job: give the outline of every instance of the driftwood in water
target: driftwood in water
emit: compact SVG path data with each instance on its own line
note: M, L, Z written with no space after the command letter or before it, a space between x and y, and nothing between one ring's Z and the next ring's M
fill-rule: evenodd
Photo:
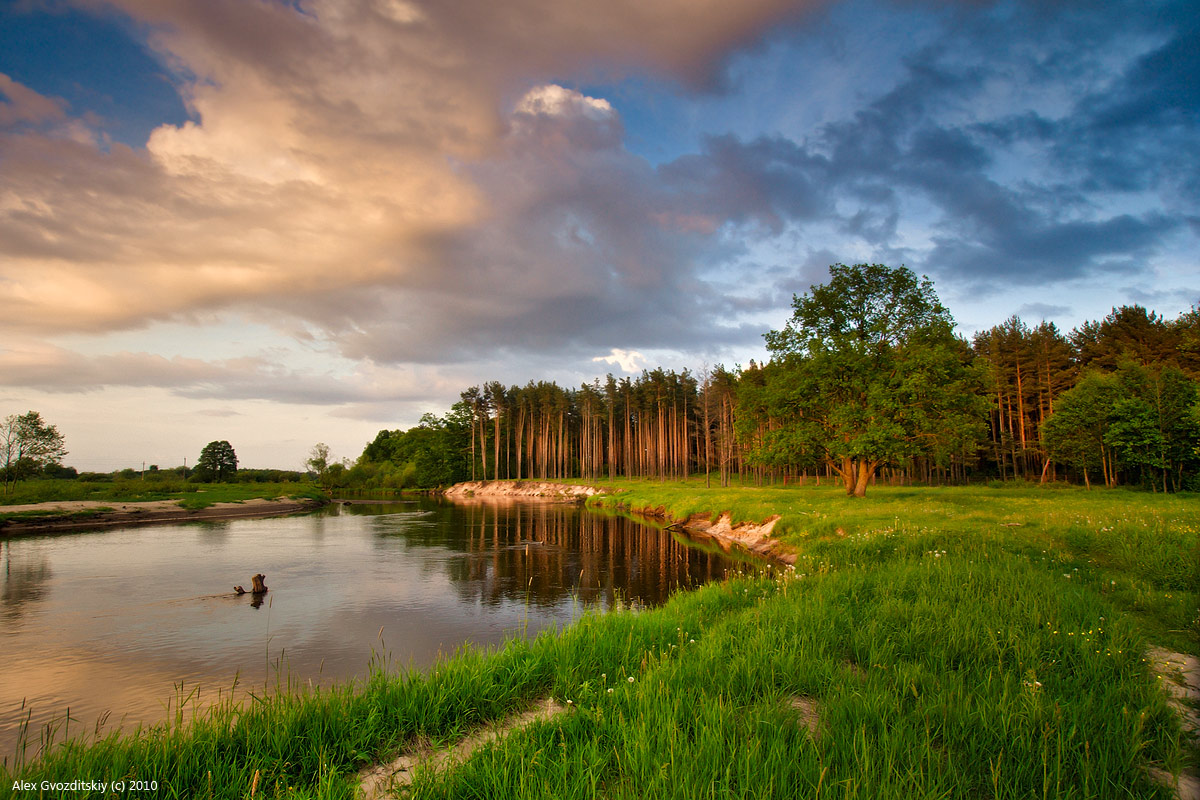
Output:
M265 575L260 573L252 576L252 586L250 593L258 595L264 594L268 591L268 587L264 584ZM234 587L235 592L239 595L247 593L242 586L239 585Z

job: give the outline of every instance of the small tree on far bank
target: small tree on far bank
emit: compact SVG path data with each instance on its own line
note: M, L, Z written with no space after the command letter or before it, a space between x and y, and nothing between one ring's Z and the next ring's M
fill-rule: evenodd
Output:
M0 428L0 461L2 461L4 489L6 495L18 480L40 474L47 466L61 466L61 460L67 453L64 444L64 437L54 425L47 425L38 412L30 411L23 415L11 415L5 418Z
M305 467L310 471L316 474L319 483L324 484L327 473L330 467L330 458L331 452L329 446L323 442L319 442L311 448L309 457L305 462Z
M223 482L231 479L237 474L237 458L234 450L227 440L212 441L203 448L193 474L194 479L203 482Z

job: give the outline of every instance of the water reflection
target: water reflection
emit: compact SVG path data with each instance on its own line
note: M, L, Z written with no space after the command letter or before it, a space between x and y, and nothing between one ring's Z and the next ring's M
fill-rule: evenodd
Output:
M6 619L13 621L20 617L26 608L43 597L49 589L48 583L52 575L48 560L43 557L18 555L14 557L11 545L8 541L1 541L0 546L0 559L3 563L3 586L0 597Z
M85 728L107 712L127 725L160 720L177 684L202 687L201 698L212 698L235 683L257 691L276 682L275 664L283 664L294 681L326 684L364 676L372 656L387 652L395 663L423 668L466 643L492 646L509 637L571 622L589 604L611 607L620 599L639 605L661 604L673 590L723 576L730 563L724 555L688 547L685 541L622 516L595 514L574 506L482 503L461 506L425 498L401 503L335 506L310 516L130 528L22 538L2 542L4 575L0 629L7 661L0 687L0 755L12 752L24 700L33 707L33 730L68 707ZM270 593L236 597L231 589L258 571L266 574Z
M448 572L460 597L495 606L506 599L550 608L569 596L586 604L600 603L610 608L619 594L628 600L648 604L662 603L672 591L723 576L728 561L725 557L691 548L669 534L621 516L600 514L565 505L500 503L492 501L456 507L451 514L453 530L461 531L464 539L455 543L468 557L449 563Z
M200 528L200 538L205 545L216 547L223 545L228 541L230 533L231 527L229 522L215 521L211 521Z

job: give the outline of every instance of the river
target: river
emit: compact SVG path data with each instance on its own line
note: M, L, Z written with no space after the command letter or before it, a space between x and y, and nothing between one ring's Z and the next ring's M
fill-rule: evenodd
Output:
M177 710L180 697L192 696L191 709L200 708L235 686L257 692L285 676L296 682L324 685L364 677L373 658L422 669L464 645L488 646L576 619L588 607L655 606L677 589L720 578L735 565L726 555L626 517L558 504L486 502L459 504L425 498L403 502L341 505L303 516L121 528L0 540L3 591L0 600L0 755L12 757L24 722L31 751L50 721L59 727L58 737L158 723ZM266 597L233 594L235 583L248 587L254 572L266 574Z

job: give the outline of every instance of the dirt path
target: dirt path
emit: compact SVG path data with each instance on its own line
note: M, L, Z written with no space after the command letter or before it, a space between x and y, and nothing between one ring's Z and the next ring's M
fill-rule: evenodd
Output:
M536 722L551 719L565 712L567 708L550 699L541 702L531 710L480 729L446 749L422 749L408 753L390 762L367 768L359 773L359 789L357 796L366 800L375 800L396 794L412 783L416 769L440 769L464 762L478 749L502 737Z
M1163 683L1171 698L1171 704L1181 716L1183 726L1195 737L1200 737L1200 658L1150 646L1148 653L1156 673L1163 676ZM1163 770L1156 769L1151 772L1159 782L1173 787L1178 800L1200 800L1200 775L1193 770L1186 770L1176 778Z

